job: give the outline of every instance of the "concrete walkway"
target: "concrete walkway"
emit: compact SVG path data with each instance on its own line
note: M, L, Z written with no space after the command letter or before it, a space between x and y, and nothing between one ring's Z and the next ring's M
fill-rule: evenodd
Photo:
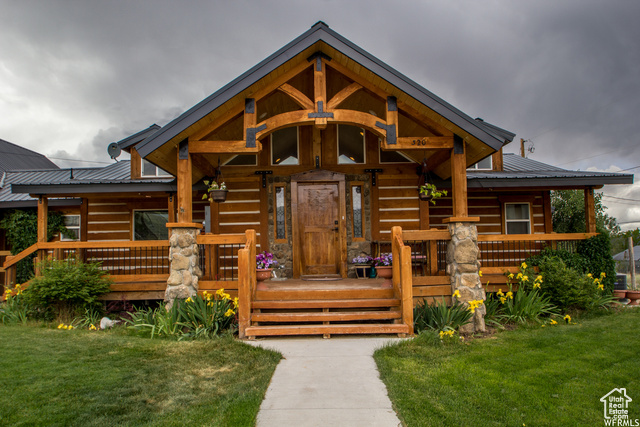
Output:
M280 351L284 357L277 367L257 417L257 427L281 426L373 426L396 427L401 424L392 407L372 356L375 349L379 348L388 342L397 342L399 338L347 338L335 337L330 339L314 338L299 338L269 339L257 341L248 341L246 343Z

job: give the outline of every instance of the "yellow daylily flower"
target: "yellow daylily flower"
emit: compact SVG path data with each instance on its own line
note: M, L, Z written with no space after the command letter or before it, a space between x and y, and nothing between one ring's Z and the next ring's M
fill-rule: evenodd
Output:
M234 315L235 313L235 312L232 308L228 309L225 313L225 317L229 317Z
M501 289L501 287L496 294L496 295L500 297L504 296L504 294Z
M511 272L508 276L509 279L513 279L514 278L514 274L512 273Z
M557 325L557 321L553 319L551 319L550 324L553 325Z
M478 273L480 278L481 277L483 276L483 275L481 270L480 269Z
M563 319L566 321L564 322L570 323L572 319L571 320L571 316L567 314L568 315L565 315Z
M523 262L521 265L522 270L523 269L526 269L528 267L526 263L527 262Z
M514 299L513 298L513 294L510 290L508 293L507 291L506 298Z
M452 297L461 298L461 296L459 292L460 291L456 289L454 293L453 292Z

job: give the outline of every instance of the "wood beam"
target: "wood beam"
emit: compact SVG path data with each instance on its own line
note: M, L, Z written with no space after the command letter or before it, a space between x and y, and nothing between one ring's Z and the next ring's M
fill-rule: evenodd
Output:
M356 82L355 82L344 88L331 98L327 103L327 110L336 109L338 106L352 95L363 88L363 86Z
M277 88L278 90L284 93L290 97L301 107L306 110L314 110L314 105L313 101L300 91L294 87L287 83L286 83Z
M585 212L586 230L587 233L596 233L596 222L595 203L594 190L591 186L584 189Z
M167 205L168 203L168 222L171 223L175 223L176 221L176 194L172 193L168 195Z
M190 141L189 150L190 154L219 154L223 153L244 154L255 154L262 150L262 146L258 140L255 147L246 147L246 141L242 140L230 141L212 141L201 140L197 141Z
M468 217L467 194L466 159L466 155L465 144L461 137L454 135L454 147L451 151L451 173L452 189L453 211L453 217L458 218L463 218Z
M315 59L314 74L314 99L316 108L315 112L320 114L325 112L326 102L326 68L325 63L321 56L317 56ZM315 117L315 125L320 129L326 128L327 122L327 117Z
M131 179L138 179L142 176L141 171L141 157L133 146L131 149L131 156L130 160L131 170Z
M192 166L191 157L189 153L189 141L186 139L179 143L177 162L177 223L192 223Z
M47 242L48 216L48 198L45 196L39 196L38 200L37 211L37 217L38 221L37 226L37 243Z
M194 168L201 172L205 176L212 176L216 174L215 168L208 159L205 158L201 155L193 155L195 156L190 156L192 164L192 169ZM192 177L192 185L200 178L194 175Z
M453 148L453 137L443 136L438 137L398 137L395 145L391 145L384 142L382 146L383 149L404 150L449 149L449 150Z
M248 89L245 93L250 94L257 101L267 95L292 78L311 66L311 64L305 61L292 68L283 74L274 79L271 83L252 93ZM237 104L233 105L223 114L211 120L209 124L194 133L190 138L193 140L200 140L242 112L245 107L242 103L238 102Z

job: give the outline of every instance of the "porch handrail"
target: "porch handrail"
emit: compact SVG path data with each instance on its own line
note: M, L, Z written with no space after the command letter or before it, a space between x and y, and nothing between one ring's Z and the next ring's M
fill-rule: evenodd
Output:
M250 325L251 308L256 286L256 240L257 238L256 231L251 229L245 232L245 247L238 251L238 330L240 339L246 338L246 330Z
M392 268L393 274L392 279L394 296L400 299L400 303L402 323L408 326L409 330L409 335L413 335L413 294L412 267L411 248L404 245L402 228L398 226L394 226L391 230L392 240L392 260L393 258Z
M201 245L212 245L235 244L246 244L248 238L246 234L200 234L196 236L196 242Z
M493 241L549 241L584 240L598 235L598 233L546 233L542 234L478 234L478 241L482 241L486 242Z
M8 256L3 264L3 268L6 270L16 264L23 259L39 250L41 243L35 243L26 249L17 254L12 256Z

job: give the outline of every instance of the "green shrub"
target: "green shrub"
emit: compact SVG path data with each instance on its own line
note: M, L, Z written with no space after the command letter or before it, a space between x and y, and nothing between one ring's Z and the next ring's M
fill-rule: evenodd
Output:
M541 260L539 264L540 272L544 279L540 290L548 297L551 302L563 311L574 310L588 310L605 306L613 301L610 291L606 288L605 281L608 278L600 274L596 275L581 273L572 268L567 267L563 260L558 257L548 256Z
M615 262L611 255L611 243L609 237L603 233L596 236L579 242L577 248L577 254L583 258L586 266L584 271L591 274L595 277L598 277L604 272L606 276L602 281L605 291L609 294L613 291L616 275Z
M425 300L419 301L414 310L414 328L417 333L426 330L445 331L452 330L458 330L460 326L467 324L471 319L473 315L472 311L457 301L449 307L442 298L441 302L436 302L430 306Z
M55 317L63 321L83 313L85 309L100 306L99 297L109 292L111 281L107 272L100 269L100 263L85 263L72 258L65 260L45 260L38 265L42 275L34 278L24 293L27 300L39 313L43 317L48 318Z
M37 212L34 210L16 210L6 214L0 223L0 228L5 229L7 240L11 248L11 252L14 256L37 242ZM33 277L33 261L36 254L32 254L19 262L16 266L16 279L18 283L25 283ZM55 234L67 232L64 222L63 215L57 212L49 212L47 222L47 240L50 240Z

